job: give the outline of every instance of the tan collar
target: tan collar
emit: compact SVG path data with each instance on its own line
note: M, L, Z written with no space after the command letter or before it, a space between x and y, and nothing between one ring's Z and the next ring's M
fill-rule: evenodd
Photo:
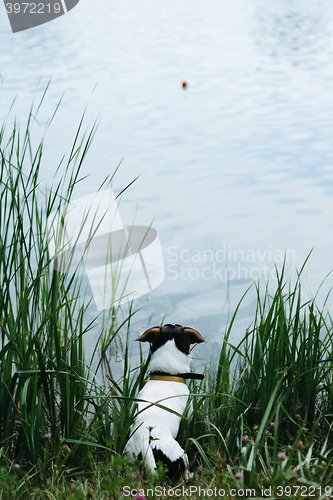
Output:
M185 384L185 379L181 377L177 376L167 375L150 375L150 379L148 380L152 380L169 381L183 383Z

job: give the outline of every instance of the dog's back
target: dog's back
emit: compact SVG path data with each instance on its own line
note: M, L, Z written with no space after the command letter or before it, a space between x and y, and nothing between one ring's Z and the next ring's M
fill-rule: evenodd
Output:
M156 462L161 461L167 468L171 477L181 475L186 479L190 478L187 455L176 440L179 428L181 417L184 413L187 403L189 392L183 377L190 373L190 367L189 346L194 343L205 342L197 331L189 328L184 328L179 325L166 325L162 327L156 327L146 331L138 340L150 342L152 355L149 367L150 371L150 378L138 396L138 411L131 429L131 436L124 450L130 459L141 458L152 473L156 467ZM166 410L156 405L165 406Z
M145 402L138 402L138 412L131 430L132 435L127 444L125 450L130 457L139 457L143 459L149 470L153 472L158 461L162 461L168 468L170 473L171 462L176 462L172 468L175 468L177 472L182 464L179 460L183 456L184 451L175 439L178 433L181 417L175 414L150 403L157 403L181 415L183 414L186 406L189 392L186 385L175 382L149 380L138 396L138 400L143 399Z

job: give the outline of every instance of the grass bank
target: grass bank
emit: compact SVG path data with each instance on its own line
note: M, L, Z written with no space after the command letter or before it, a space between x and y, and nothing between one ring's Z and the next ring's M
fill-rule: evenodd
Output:
M195 476L187 485L169 484L161 466L155 478L144 475L137 463L132 465L121 456L135 410L135 398L143 384L147 369L147 361L142 359L139 367L131 367L130 350L131 319L135 311L131 306L125 318L118 322L117 307L107 312L101 323L101 331L91 362L85 361L84 338L99 318L87 323L86 316L89 300L81 300L85 293L80 275L67 276L54 270L48 253L45 226L48 215L70 200L80 179L80 171L96 128L83 135L81 121L68 158L59 165L60 181L44 193L38 185L43 155L43 138L36 147L31 139L42 102L32 108L24 131L15 124L9 131L4 124L0 131L1 184L0 199L0 499L19 499L29 495L33 498L135 498L140 492L148 497L179 497L220 496L226 498L260 497L285 498L328 498L333 487L332 386L332 321L330 316L316 307L315 301L302 301L300 278L292 288L282 270L275 292L272 296L266 290L257 290L257 309L252 322L239 345L233 346L229 341L240 304L221 339L219 363L212 365L207 360L205 380L190 382L194 408L191 422L182 419L179 438L188 453ZM121 380L114 380L109 369L108 349L123 328L128 328L124 351L124 369ZM107 374L105 380L99 382L96 371L103 365Z

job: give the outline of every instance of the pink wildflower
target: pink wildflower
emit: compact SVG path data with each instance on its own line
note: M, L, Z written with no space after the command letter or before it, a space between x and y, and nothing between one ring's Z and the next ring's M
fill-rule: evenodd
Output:
M237 478L239 479L243 479L243 477L244 477L242 472L238 472L236 475Z
M44 439L51 439L51 433L47 432L49 433L47 433L44 435Z
M69 454L71 451L70 447L68 445L64 445L63 448L63 450L62 450L64 454Z
M242 438L243 443L244 442L246 442L250 441L250 439L248 435L244 435Z
M19 467L20 467L18 463L15 463L14 466L17 470Z
M287 459L287 455L283 452L279 452L277 455L278 458L282 460L286 460Z
M94 490L90 487L88 487L86 497L88 499L93 498L94 494Z

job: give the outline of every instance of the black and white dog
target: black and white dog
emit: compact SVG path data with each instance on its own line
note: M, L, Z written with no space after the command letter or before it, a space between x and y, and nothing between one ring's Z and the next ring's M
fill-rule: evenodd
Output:
M187 455L176 440L181 418L177 415L150 403L157 403L182 415L187 403L189 392L184 379L193 378L203 379L203 375L192 374L190 368L191 359L189 355L191 344L205 342L199 332L191 328L168 324L161 327L155 327L147 330L136 340L142 342L149 342L151 346L151 358L149 366L150 378L138 395L138 399L145 401L138 403L138 411L131 429L131 435L125 447L124 452L132 460L138 457L142 459L149 470L154 473L157 461L162 461L168 469L170 477L182 476L186 481L192 477L188 469L189 464Z

